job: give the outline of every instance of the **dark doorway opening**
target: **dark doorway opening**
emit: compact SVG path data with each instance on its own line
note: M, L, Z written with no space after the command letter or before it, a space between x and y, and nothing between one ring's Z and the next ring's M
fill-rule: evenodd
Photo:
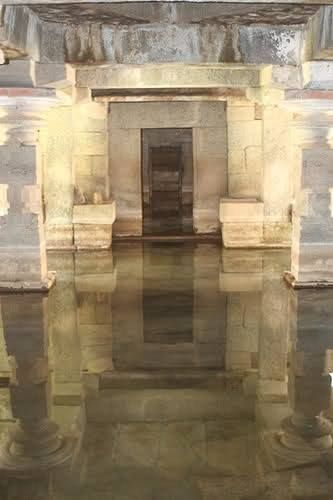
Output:
M193 230L193 165L192 142L192 129L145 129L142 133L142 153L143 219L143 235L174 235L191 234Z

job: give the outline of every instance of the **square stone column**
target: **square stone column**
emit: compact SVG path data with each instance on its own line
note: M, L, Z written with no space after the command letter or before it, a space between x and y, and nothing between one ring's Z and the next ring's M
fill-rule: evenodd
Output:
M285 275L294 287L326 285L333 285L333 206L332 202L333 184L333 91L309 91L287 91L288 106L295 112L292 131L294 148L294 198L292 224L292 248L291 271Z
M38 150L38 131L42 125L43 111L57 102L54 91L47 89L19 88L0 88L0 95L0 213L0 290L41 290L49 288L49 281L47 271L44 229L44 221L42 197L42 168Z

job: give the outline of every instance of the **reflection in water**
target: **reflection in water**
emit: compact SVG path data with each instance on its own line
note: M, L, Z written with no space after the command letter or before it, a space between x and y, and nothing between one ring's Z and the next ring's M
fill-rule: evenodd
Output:
M8 435L2 440L0 448L0 467L1 477L6 477L11 480L8 485L10 498L35 498L49 498L51 474L42 474L66 463L71 459L73 445L71 440L62 436L56 423L49 419L49 398L46 320L47 297L37 293L26 294L1 296L1 312L3 332L10 368L9 392L12 417L15 421L8 430ZM40 480L28 481L38 473ZM22 479L16 483L12 478Z
M0 498L8 499L161 500L271 500L311 498L333 498L329 475L332 449L331 424L331 399L333 290L289 290L281 279L282 271L288 267L288 255L283 251L247 251L223 250L212 244L133 244L118 243L111 252L49 255L49 266L57 271L57 284L46 298L37 294L1 296L0 349L0 427L5 437L0 446Z

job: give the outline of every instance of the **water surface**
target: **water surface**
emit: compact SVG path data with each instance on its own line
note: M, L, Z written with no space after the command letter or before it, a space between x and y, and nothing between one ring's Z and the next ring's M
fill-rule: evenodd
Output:
M289 252L276 250L224 250L212 243L131 243L115 243L112 252L49 253L49 268L57 271L57 284L46 297L38 294L1 296L0 351L0 428L2 439L0 446L0 498L6 500L93 500L277 500L301 497L302 491L319 488L318 477L328 477L332 443L330 426L332 354L333 290L303 290L297 292L287 288L282 278L283 271L289 268Z

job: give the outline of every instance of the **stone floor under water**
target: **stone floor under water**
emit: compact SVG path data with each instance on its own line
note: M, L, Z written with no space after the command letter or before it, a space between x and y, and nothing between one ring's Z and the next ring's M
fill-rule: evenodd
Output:
M111 252L49 253L49 269L57 271L57 283L46 298L38 294L2 296L0 327L0 500L233 500L332 499L331 458L331 377L333 358L333 292L329 290L291 290L283 283L282 272L289 268L289 252L277 250L226 250L213 243L132 243L117 242Z

